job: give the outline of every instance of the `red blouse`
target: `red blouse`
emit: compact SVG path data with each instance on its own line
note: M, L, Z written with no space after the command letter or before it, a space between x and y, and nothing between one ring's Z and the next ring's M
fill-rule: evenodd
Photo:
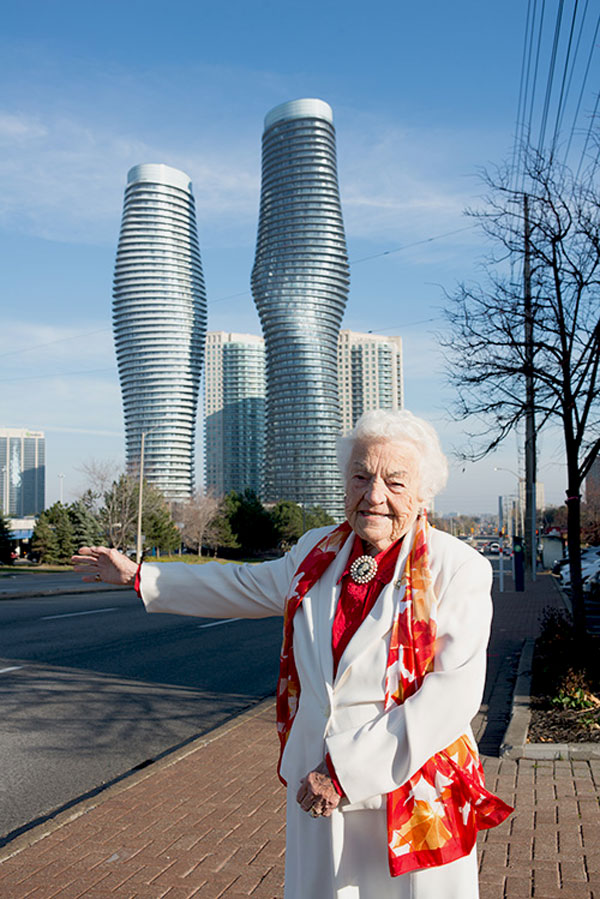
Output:
M341 591L334 619L332 631L332 647L334 663L334 677L335 677L341 656L349 642L372 609L384 586L392 579L399 554L402 540L397 541L374 557L378 565L377 572L374 578L366 584L357 584L350 578L350 567L355 560L365 553L362 540L355 534L353 546L345 569L338 582L342 584Z
M384 586L392 579L402 543L402 538L374 557L378 564L377 573L371 581L365 584L357 584L350 578L350 568L353 562L366 552L361 539L355 534L353 546L345 569L338 582L342 584L332 629L332 647L334 668L333 673L335 677L343 653L349 642L371 611ZM343 796L344 792L338 780L329 753L325 760L335 788L339 795Z

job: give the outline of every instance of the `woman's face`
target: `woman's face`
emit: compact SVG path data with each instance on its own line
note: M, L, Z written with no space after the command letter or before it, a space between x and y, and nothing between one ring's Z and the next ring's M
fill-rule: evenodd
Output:
M354 532L380 553L401 537L405 535L417 518L419 505L417 492L419 465L417 450L410 444L395 443L382 439L355 442L349 464L346 487L346 516Z

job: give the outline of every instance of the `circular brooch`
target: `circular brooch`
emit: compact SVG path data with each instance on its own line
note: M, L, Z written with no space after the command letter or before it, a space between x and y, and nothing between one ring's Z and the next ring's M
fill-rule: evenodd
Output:
M350 568L350 575L353 581L358 584L365 584L371 581L376 575L378 567L377 561L371 556L367 555L362 555L353 562Z

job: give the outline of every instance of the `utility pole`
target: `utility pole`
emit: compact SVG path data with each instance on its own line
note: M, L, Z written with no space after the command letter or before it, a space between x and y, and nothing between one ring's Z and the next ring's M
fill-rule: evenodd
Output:
M524 535L527 560L531 567L531 578L535 582L537 549L536 530L536 447L534 381L533 375L534 361L534 343L533 339L534 323L531 290L530 233L528 196L525 192L523 199L524 210L524 320L525 354L526 406L525 463L525 531Z

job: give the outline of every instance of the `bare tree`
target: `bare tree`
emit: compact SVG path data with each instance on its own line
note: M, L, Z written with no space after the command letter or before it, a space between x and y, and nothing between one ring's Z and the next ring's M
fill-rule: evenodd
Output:
M530 150L527 161L524 182L527 186L529 238L528 247L531 270L531 307L525 303L521 275L525 253L524 192L513 186L510 168L482 175L488 190L485 209L470 212L493 243L492 256L484 263L484 284L461 284L451 296L445 312L451 332L441 338L447 357L449 378L457 392L457 417L478 421L475 432L468 435L476 442L473 450L464 453L465 458L480 459L492 450L527 417L526 378L533 377L537 429L556 422L562 429L567 471L568 541L575 622L579 630L584 629L580 547L580 495L582 483L600 449L600 382L598 376L600 360L600 198L590 178L577 183L568 169ZM533 338L526 341L526 323L533 324Z
M81 497L92 512L98 513L102 505L104 495L110 488L115 478L115 472L121 471L117 463L111 460L98 460L93 458L79 465L77 470L82 473L85 479L85 487L81 492Z
M202 556L202 546L209 527L216 517L220 508L220 502L210 490L205 493L197 491L191 499L181 507L182 534L185 542L197 551L198 556Z
M108 545L124 551L135 543L137 526L139 487L139 475L134 473L127 474L117 471L114 462L92 460L81 465L80 470L85 476L87 488L81 498L94 512L104 533L104 538ZM156 518L165 516L165 498L158 488L144 480L143 493L143 528L155 530Z

